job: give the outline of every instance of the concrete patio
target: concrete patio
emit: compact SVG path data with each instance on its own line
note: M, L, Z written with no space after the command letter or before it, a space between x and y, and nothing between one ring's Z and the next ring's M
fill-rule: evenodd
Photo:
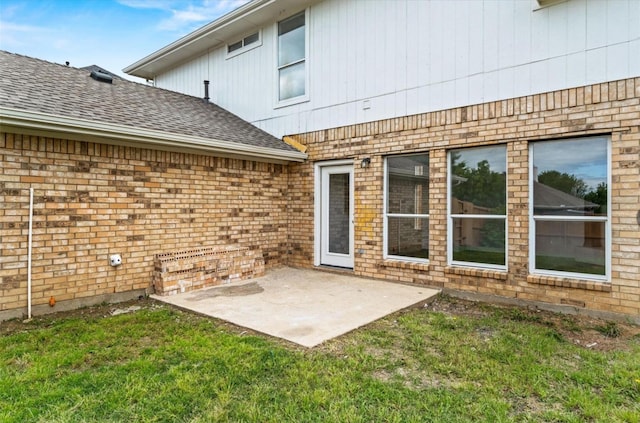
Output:
M264 277L170 296L151 296L155 299L185 309L216 318L269 335L281 338L306 347L313 347L329 339L339 336L399 310L427 300L438 294L439 290L422 287L405 285L335 273L305 269L279 268L268 271Z

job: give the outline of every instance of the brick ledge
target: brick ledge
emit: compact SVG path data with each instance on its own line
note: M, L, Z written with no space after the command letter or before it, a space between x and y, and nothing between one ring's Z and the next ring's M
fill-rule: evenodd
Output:
M418 262L414 262L401 260L388 259L384 259L379 265L379 267L384 267L405 269L414 270L419 270L427 272L431 270L431 267L429 263Z
M612 288L610 282L605 282L585 280L564 278L555 277L543 275L527 275L527 283L534 284L552 286L567 288L579 289L603 292L611 292Z
M508 277L508 273L506 271L490 269L469 268L465 267L459 267L447 266L445 269L445 274L453 274L457 275L488 278L506 281Z

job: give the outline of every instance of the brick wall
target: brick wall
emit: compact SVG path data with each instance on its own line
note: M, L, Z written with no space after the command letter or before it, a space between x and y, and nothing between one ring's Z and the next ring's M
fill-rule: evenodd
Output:
M640 319L640 233L638 220L640 193L640 78L636 78L430 113L325 130L296 136L308 149L310 159L307 163L282 165L4 133L0 133L0 318L24 312L26 305L28 203L30 186L34 188L33 305L44 308L52 295L59 304L81 300L94 301L106 295L142 291L150 287L155 253L236 244L262 250L267 268L281 263L312 268L314 257L314 161L371 157L369 168L355 167L355 250L355 271L357 275L438 286L452 290L560 305ZM612 262L611 283L537 276L528 274L529 207L528 142L593 134L609 135L612 141L611 186ZM447 265L447 149L495 144L507 144L508 200L508 272L457 267ZM386 155L427 151L430 157L429 182L429 264L383 260L383 160ZM124 264L116 269L108 265L108 255L122 253Z
M151 287L154 254L196 248L235 245L262 250L266 267L280 264L287 245L287 168L283 165L115 146L5 133L0 133L0 140L0 283L0 315L11 316L26 309L29 188L34 188L33 249L32 277L34 306L46 305L52 295L57 301L56 311L66 301L101 298L105 295L145 290ZM115 268L108 265L108 255L122 254L123 265Z
M312 235L314 220L313 197L314 161L354 158L355 162L355 274L364 276L432 285L454 290L574 307L578 310L589 310L597 314L631 316L640 323L640 225L637 221L640 205L640 78L635 78L399 118L373 122L296 135L295 139L307 146L310 159L307 163L290 165L290 173L299 177L289 183L289 206L297 210L291 217L289 236L289 263L298 266L313 267L314 240ZM596 134L611 136L611 171L612 283L531 275L528 271L529 241L529 141L556 139ZM508 272L449 266L447 262L447 151L454 148L498 144L507 144ZM383 158L388 155L427 151L430 156L430 232L428 264L383 260ZM364 169L357 165L363 157L371 157L371 166Z

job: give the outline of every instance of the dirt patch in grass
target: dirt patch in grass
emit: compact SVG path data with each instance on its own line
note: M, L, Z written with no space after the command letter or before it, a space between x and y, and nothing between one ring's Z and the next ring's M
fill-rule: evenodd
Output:
M625 350L635 341L640 343L640 326L619 322L613 322L582 315L569 315L522 307L496 305L459 299L442 294L429 302L409 309L414 310L419 307L427 311L437 312L451 317L462 316L473 318L481 318L496 314L506 320L533 323L555 331L566 340L584 348L602 351ZM20 319L16 319L0 322L0 335L30 330L30 328L45 327L67 318L76 317L95 319L107 317L122 312L134 312L138 309L168 307L151 299L140 299L116 304L104 304L35 317L29 322ZM393 332L397 324L395 317L408 311L404 310L393 316L376 322L372 325L377 331ZM355 341L348 337L342 337L317 348L330 352L340 351L348 344ZM238 334L256 334L253 331L224 322L218 322L230 332ZM477 333L481 338L490 339L493 335L492 330L480 328ZM381 349L387 352L387 346Z
M105 303L93 306L85 307L74 310L57 312L45 315L35 316L30 320L18 319L13 319L5 321L0 321L0 335L10 334L31 329L46 327L68 318L81 317L88 319L95 319L107 317L116 314L121 314L133 312L145 308L160 307L160 304L150 299L140 299L120 303L110 304Z
M482 303L459 299L447 296L440 296L429 303L424 304L424 309L452 316L483 317L496 313L505 319L513 321L520 321L538 324L542 327L553 329L566 340L582 347L599 351L622 350L628 349L632 340L640 341L640 326L621 322L613 322L582 315L572 315L556 313L537 309L511 306L504 306ZM492 333L482 333L489 338Z

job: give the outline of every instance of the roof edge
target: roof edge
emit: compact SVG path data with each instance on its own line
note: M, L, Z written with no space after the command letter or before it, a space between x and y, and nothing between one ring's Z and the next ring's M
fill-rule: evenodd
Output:
M130 75L139 76L142 74L142 68L149 64L154 62L167 56L175 51L183 48L213 32L232 23L237 20L270 3L274 3L279 0L253 0L200 28L190 33L126 67L122 71Z
M174 151L185 151L236 157L262 161L289 162L302 162L307 159L307 155L297 151L288 151L265 147L261 147L227 141L139 128L129 126L54 115L46 113L21 110L12 108L0 107L0 124L4 131L12 127L40 131L63 132L78 135L85 135L102 139L120 141L114 144L124 144L135 147L167 149Z
M127 74L148 79L154 79L160 74L181 64L207 53L212 49L220 47L224 43L246 32L258 29L275 22L279 19L306 8L320 0L251 0L251 1L205 25L128 66L122 70Z

